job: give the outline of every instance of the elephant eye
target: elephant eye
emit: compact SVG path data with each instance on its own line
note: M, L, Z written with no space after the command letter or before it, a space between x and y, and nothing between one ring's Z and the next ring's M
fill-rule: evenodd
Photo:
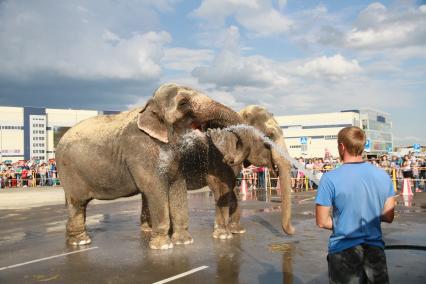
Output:
M164 121L163 119L158 112L159 111L153 110L152 113L162 124Z
M243 144L240 138L240 137L237 136L236 149L238 150L242 148L243 146Z
M184 99L185 100L181 100L178 105L178 108L185 108L189 106L189 105L188 101Z

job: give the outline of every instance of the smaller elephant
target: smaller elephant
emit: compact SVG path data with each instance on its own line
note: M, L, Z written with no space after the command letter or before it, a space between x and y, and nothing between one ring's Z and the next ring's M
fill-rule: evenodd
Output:
M232 238L232 233L244 233L245 229L239 224L240 214L237 198L237 193L234 191L236 187L236 178L241 169L242 162L247 162L259 166L272 167L272 154L268 145L259 137L257 133L245 128L232 127L227 129L210 129L205 132L201 132L197 130L192 131L183 136L182 142L178 148L181 153L182 158L180 166L184 173L186 185L188 190L199 189L207 184L214 193L216 212L213 238L226 239ZM149 212L147 208L148 204L144 202L143 209L144 215L143 226L145 231L147 228Z
M291 166L290 162L285 156L289 157L285 141L283 132L279 124L274 118L272 113L270 113L262 106L253 105L242 109L239 113L245 124L250 125L262 132L267 137L274 142L277 148L271 149L273 166L277 166L280 185L282 190L281 203L282 216L281 217L281 223L283 231L289 235L295 234L295 230L291 222L291 179L290 170Z

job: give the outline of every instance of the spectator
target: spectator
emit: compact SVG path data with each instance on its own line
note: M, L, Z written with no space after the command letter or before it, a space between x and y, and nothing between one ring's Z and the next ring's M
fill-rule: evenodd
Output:
M315 175L314 160L310 159L308 159L306 163L305 168L306 169L309 171L314 173ZM314 181L310 180L308 182L309 189L312 190L313 188L313 182Z
M380 167L384 169L389 175L391 175L391 171L390 160L389 162L388 157L385 153L381 158L380 165Z
M38 171L38 173L40 178L39 181L39 185L41 186L45 186L46 182L46 179L47 171L45 163L43 163L39 166Z
M36 170L33 168L32 167L29 171L28 178L29 186L32 187L36 187Z
M305 177L304 173L300 170L298 170L298 172L296 182L296 191L299 190L301 191L303 189ZM305 165L304 159L301 156L298 161L300 165L304 167Z
M413 175L414 182L415 192L421 192L420 187L420 173L419 168L420 166L418 161L416 159L413 163L412 161L411 167Z
M21 181L22 172L22 168L19 164L16 168L15 172L16 184L17 187L21 187L22 186Z
M293 165L291 167L291 182L292 188L295 188L296 187L296 183L298 172L297 166Z
M422 160L421 158L419 162L420 166L420 173L419 173L422 186L423 191L426 191L426 160L424 157Z
M28 172L29 172L27 168L25 167L23 167L22 172L22 185L23 187L27 187L28 185Z
M410 180L413 176L412 177L411 161L410 157L407 155L405 155L403 161L403 162L401 166L402 173L404 178L410 178Z
M261 187L261 188L265 186L265 171L264 167L259 167L258 166L257 171L259 182L259 187Z

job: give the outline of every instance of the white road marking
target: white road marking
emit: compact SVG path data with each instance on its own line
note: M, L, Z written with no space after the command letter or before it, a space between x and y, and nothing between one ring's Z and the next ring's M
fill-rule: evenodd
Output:
M207 266L202 266L191 270L174 276L154 283L152 284L161 284L165 283L181 278L199 271L205 269L209 267Z
M9 266L3 267L0 268L0 271L12 268L23 266L25 265L43 261L45 260L49 260L55 258L63 256L77 253L90 250L96 249L99 247L92 247L90 248L84 249L67 253L65 253L48 257L34 260L22 263Z

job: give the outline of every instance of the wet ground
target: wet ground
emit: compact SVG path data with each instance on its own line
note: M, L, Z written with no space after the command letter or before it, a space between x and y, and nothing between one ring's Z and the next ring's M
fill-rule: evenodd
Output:
M329 231L316 228L314 220L314 192L302 192L293 194L293 222L297 231L295 236L289 237L281 232L279 203L253 200L242 201L243 216L241 221L248 231L229 240L216 240L211 237L214 214L213 200L208 191L189 194L190 203L190 230L195 240L194 244L186 246L175 246L172 250L162 251L150 250L148 246L149 234L139 231L140 200L136 198L124 199L118 202L90 204L88 208L87 227L94 243L86 247L75 249L66 246L64 233L67 214L62 201L52 205L62 189L0 191L0 283L33 283L40 282L63 283L153 283L161 281L173 283L328 283L327 273L326 250ZM386 252L391 283L426 283L426 250L426 193L416 193L413 199L404 201L400 196L394 224L383 224L384 239L389 247ZM39 201L35 202L37 207L31 206L31 200L23 198L36 192L50 205L41 206ZM8 207L2 206L9 199ZM173 280L176 275L181 278Z

